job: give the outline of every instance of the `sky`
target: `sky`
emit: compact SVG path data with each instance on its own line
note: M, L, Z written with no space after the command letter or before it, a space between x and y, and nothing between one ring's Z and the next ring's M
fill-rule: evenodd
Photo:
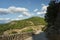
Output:
M44 15L46 12L48 5L48 4L50 0L0 0L0 23L6 23L10 22L14 20L20 20L28 18L34 16L44 17Z

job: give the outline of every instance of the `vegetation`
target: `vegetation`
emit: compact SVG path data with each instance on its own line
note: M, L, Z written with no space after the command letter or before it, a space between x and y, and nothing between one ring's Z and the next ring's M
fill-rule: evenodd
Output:
M9 34L17 34L17 32L15 31L13 31Z
M47 12L45 16L45 19L49 26L50 25L51 26L52 24L53 26L56 19L58 11L58 4L54 2L56 1L51 1L49 4L49 6L47 8Z
M45 20L47 23L47 29L44 31L48 31L48 29L52 27L54 24L55 23L58 11L58 7L59 9L58 5L59 4L54 2L56 1L51 1L49 4L49 6L47 8L47 12L45 16Z
M41 25L45 25L46 24L44 20L44 18L36 17L30 17L32 18L21 20L17 21L13 21L9 23L5 24L0 24L0 33L1 35L4 31L14 29L21 29L25 27L34 26Z
M26 30L21 31L23 32L32 32L34 30L32 29L28 29Z
M45 20L47 23L47 25L45 31L49 40L58 40L59 36L57 35L60 34L58 31L60 30L60 27L59 29L60 26L58 28L59 23L57 21L58 12L59 14L60 12L59 13L60 8L59 10L60 5L59 7L60 3L56 3L55 1L50 1L49 6L47 8L47 12L45 16ZM58 25L57 26L57 24L58 24ZM59 38L59 40L60 40L60 39Z

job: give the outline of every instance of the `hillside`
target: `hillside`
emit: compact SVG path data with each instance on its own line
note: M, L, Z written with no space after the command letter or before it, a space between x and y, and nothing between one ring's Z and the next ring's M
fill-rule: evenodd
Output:
M30 17L32 18L21 20L17 21L13 21L9 23L5 24L0 24L0 33L1 33L7 30L14 29L21 29L25 27L34 26L41 25L45 25L46 24L44 20L44 18L36 17Z

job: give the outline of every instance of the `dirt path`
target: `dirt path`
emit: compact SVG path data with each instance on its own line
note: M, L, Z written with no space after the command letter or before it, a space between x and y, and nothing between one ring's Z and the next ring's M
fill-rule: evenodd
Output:
M28 40L47 40L45 33L41 31L39 34L33 35L32 36L32 37L25 39ZM38 32L39 32L39 31L38 30Z
M29 27L26 27L21 29L11 29L11 30L8 30L3 33L4 35L8 35L14 31L18 33L20 33L25 30L32 29L38 33L39 31L38 30L42 30L43 27L44 27L44 25L38 25L38 26L29 26ZM38 31L38 32L37 31Z
M37 35L32 35L32 36L26 39L27 40L47 40L46 35L42 30L42 27L44 27L44 25L39 25L37 26L36 26L31 27L33 26L29 27L34 29L35 31L36 29L36 33L35 34ZM28 27L21 29L22 30L28 29L30 28ZM19 28L19 30L18 33L20 30ZM17 30L16 29L16 31L17 31Z

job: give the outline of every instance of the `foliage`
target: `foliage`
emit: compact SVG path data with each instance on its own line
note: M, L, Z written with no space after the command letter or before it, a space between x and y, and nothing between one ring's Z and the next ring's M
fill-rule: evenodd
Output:
M47 26L46 30L47 30L53 26L56 20L57 15L59 6L58 5L60 4L56 3L54 2L56 1L52 1L48 4L50 5L47 7L47 12L45 16L45 21L47 22Z
M60 28L59 24L60 24L58 20L59 20L59 16L58 13L60 13L59 10L60 12L59 6L60 8L59 4L60 6L60 3L56 3L55 1L51 1L48 7L47 8L47 12L45 16L45 21L47 22L47 26L45 28L46 35L49 40L59 40L60 38L59 39L60 31L59 32ZM58 18L58 19L57 20L57 18ZM58 24L58 25L57 26L57 24Z
M46 24L44 20L44 18L36 17L30 17L32 18L21 20L17 21L13 21L9 23L5 24L0 24L0 33L2 33L7 30L16 29L21 29L25 27L33 26L38 25L42 25L40 24L45 25Z
M31 29L24 30L21 32L32 32L34 30L30 28Z
M17 34L17 32L15 31L13 31L9 34Z

